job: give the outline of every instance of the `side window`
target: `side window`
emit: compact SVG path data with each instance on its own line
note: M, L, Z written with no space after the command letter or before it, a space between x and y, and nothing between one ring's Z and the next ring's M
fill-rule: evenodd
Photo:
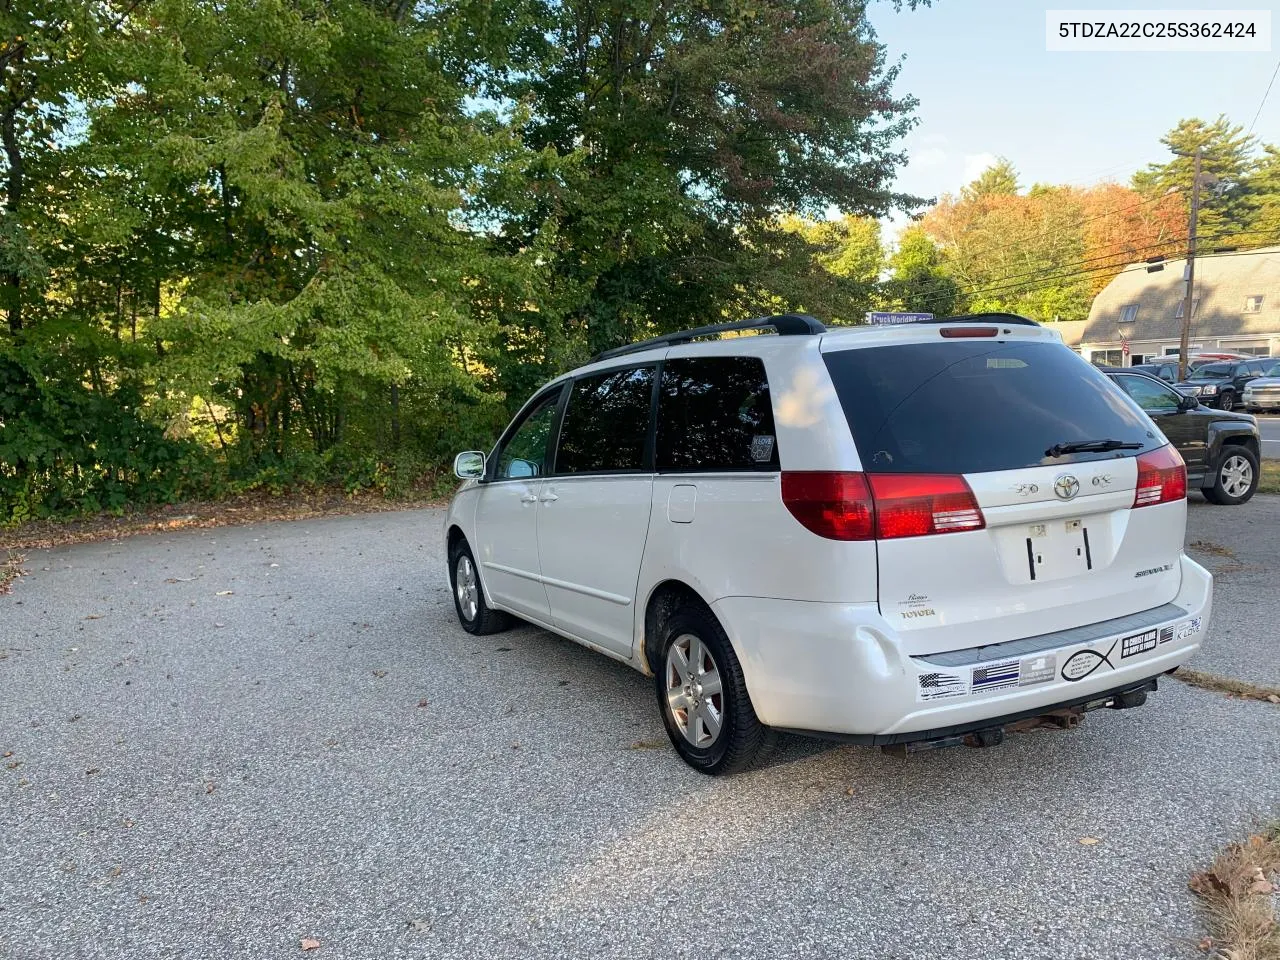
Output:
M659 404L655 462L658 470L777 470L779 460L769 386L763 362L756 357L710 357L667 360L664 365Z
M547 451L551 430L554 423L558 401L562 391L558 389L551 391L536 404L506 441L498 452L493 479L524 478L541 476L546 473Z
M1123 389L1148 414L1160 414L1177 412L1179 404L1178 395L1170 389L1145 377L1122 375L1116 378Z
M620 369L577 379L573 384L560 433L555 471L559 474L638 471L645 468L645 451L648 434L655 366Z

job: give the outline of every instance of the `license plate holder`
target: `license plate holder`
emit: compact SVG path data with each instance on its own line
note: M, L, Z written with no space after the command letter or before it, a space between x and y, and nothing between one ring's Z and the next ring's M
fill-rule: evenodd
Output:
M1081 518L1061 519L1028 525L1026 543L1027 561L1030 580L1034 582L1059 579L1082 574L1092 570L1092 559L1087 528Z

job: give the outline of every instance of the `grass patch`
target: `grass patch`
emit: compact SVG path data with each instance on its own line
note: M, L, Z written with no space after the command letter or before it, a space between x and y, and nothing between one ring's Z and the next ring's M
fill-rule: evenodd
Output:
M1174 678L1189 685L1243 699L1257 700L1274 704L1280 704L1280 688L1257 685L1223 676L1189 669L1182 667L1172 674Z
M1280 823L1275 823L1241 843L1234 843L1218 854L1209 868L1192 876L1189 882L1190 890L1199 898L1209 931L1209 937L1199 945L1217 957L1229 957L1233 960L1280 960L1280 930L1273 901L1275 875L1280 869Z
M1276 494L1280 494L1280 460L1270 459L1261 461L1260 479L1258 492Z

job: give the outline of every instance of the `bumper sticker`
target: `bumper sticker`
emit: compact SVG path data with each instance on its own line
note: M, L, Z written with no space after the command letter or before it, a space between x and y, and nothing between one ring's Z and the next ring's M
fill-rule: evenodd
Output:
M1056 655L1042 655L1024 659L1021 663L1018 686L1023 687L1052 681L1056 673Z
M970 693L968 679L960 675L938 672L918 674L918 689L917 702L925 702L950 699L966 696Z
M1179 626L1177 630L1177 638L1181 640L1185 639L1200 631L1202 623L1202 618L1197 617Z
M1064 680L1075 682L1082 680L1091 675L1104 664L1108 667L1114 669L1114 664L1109 660L1119 641L1114 641L1105 655L1089 648L1080 650L1070 656L1062 666L1061 675Z
M1020 669L1019 660L1008 660L972 668L971 688L974 693L1014 686L1018 685Z
M1153 629L1142 633L1123 638L1121 642L1121 655L1122 659L1148 652L1155 649L1157 645L1158 630Z

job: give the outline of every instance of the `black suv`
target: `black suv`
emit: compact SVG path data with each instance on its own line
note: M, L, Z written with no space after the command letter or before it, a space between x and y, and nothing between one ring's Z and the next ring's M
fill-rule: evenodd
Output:
M1177 389L1184 394L1197 396L1204 403L1226 410L1231 410L1239 403L1246 383L1250 380L1263 376L1265 371L1274 365L1274 361L1266 358L1244 361L1222 361L1203 365L1190 372L1186 380L1176 385Z
M1188 489L1200 488L1209 502L1226 505L1242 504L1252 498L1260 479L1259 462L1260 442L1256 421L1252 416L1208 408L1194 396L1179 393L1159 379L1131 368L1104 368L1104 372L1128 394L1153 420L1182 456L1187 466Z

